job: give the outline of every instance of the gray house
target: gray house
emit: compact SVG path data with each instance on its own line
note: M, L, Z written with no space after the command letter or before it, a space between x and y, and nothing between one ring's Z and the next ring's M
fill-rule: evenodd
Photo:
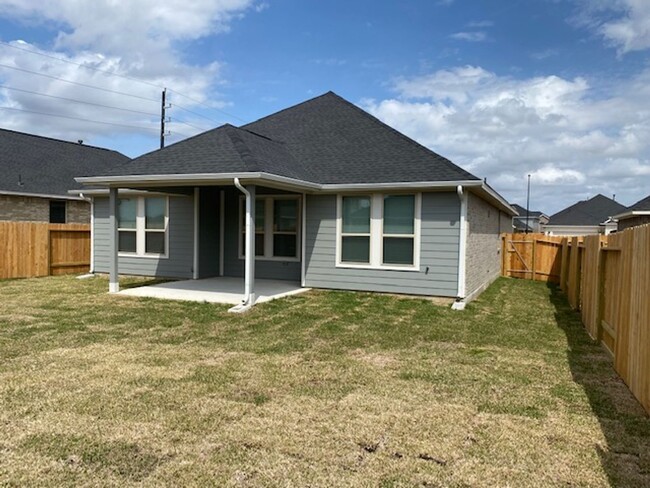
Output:
M85 193L94 195L94 272L110 273L110 291L118 292L118 273L195 280L212 277L238 277L243 279L244 298L239 311L255 303L256 280L288 280L304 287L370 291L456 298L459 307L485 289L500 273L500 233L509 231L514 210L501 196L480 179L390 127L332 92L320 96L238 128L228 124L106 170L103 176L80 177L76 180L95 189Z

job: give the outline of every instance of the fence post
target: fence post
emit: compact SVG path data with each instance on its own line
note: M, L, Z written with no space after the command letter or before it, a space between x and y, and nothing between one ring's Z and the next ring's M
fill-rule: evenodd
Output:
M531 234L532 246L532 262L531 266L532 276L532 280L535 281L536 279L536 248L537 240L535 236Z

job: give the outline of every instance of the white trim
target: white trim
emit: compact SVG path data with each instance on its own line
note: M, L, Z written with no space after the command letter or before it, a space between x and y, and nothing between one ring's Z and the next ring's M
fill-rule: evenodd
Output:
M301 231L300 227L301 217L301 195L291 194L264 194L262 195L256 195L256 200L264 200L265 204L264 231L264 255L255 255L255 261L299 262L301 251ZM274 231L274 205L276 200L296 200L297 219L296 226L296 257L273 256L273 238L276 233L283 233ZM239 222L238 229L238 259L245 260L245 255L242 248L242 234L244 230L242 226L242 215L245 198L240 195L238 218ZM293 235L293 232L287 232L283 234ZM255 234L258 233L253 229Z
M420 272L421 226L421 208L422 194L419 192L411 193L414 197L414 235L395 235L395 237L413 238L413 265L383 264L383 201L385 196L395 194L391 192L383 192L381 193L361 193L352 196L365 196L370 198L370 233L342 233L342 200L345 195L337 194L336 229L336 246L335 251L337 268L384 270L415 272ZM358 235L369 238L369 263L361 263L345 262L341 261L342 253L342 237Z
M194 187L194 212L193 227L194 225L193 234L193 279L199 279L199 211L200 187Z
M328 192L351 191L369 191L398 190L421 191L429 189L447 189L452 190L460 185L466 188L476 188L497 202L508 212L514 216L518 214L504 198L482 180L428 181L374 183L322 184L261 172L246 172L242 173L211 173L154 175L133 175L111 176L79 177L74 180L85 185L109 185L146 186L152 183L161 183L172 186L176 184L186 185L191 184L230 184L235 177L247 184L265 182L274 184L279 187Z
M46 194L33 193L25 192L16 192L10 191L0 190L0 195L14 196L18 196L36 198L55 199L60 200L64 200L83 201L86 199L82 197L76 197L64 195ZM88 194L88 191L82 189L75 192L80 194L83 193Z
M458 297L461 301L465 299L466 289L466 258L468 231L467 227L468 197L463 188L460 184L457 188L457 193L460 201L459 240L459 253L458 276Z
M145 202L146 196L128 196L125 198L135 198L136 202L136 229L123 228L119 228L119 218L116 216L118 220L118 240L117 247L119 257L133 257L149 259L169 259L169 197L165 196L158 196L154 198L165 198L165 208L164 229L146 229L145 212ZM165 234L165 253L161 254L149 253L145 253L146 245L146 232L156 232ZM136 232L136 252L127 252L119 251L119 231L126 232ZM118 194L118 203L120 198Z
M94 237L95 233L94 228L94 198L90 198L90 258L90 263L89 272L90 274L94 273L94 266L95 262L94 255Z
M306 200L307 198L307 194L303 192L302 197L301 224L300 240L301 252L301 286L305 288L306 278L306 224L307 204Z
M225 243L225 194L224 190L220 190L219 203L219 276L224 276L225 256L225 251L224 249Z
M650 210L631 210L633 211L628 211L614 216L611 218L620 220L621 219L632 218L636 216L645 216L650 215Z

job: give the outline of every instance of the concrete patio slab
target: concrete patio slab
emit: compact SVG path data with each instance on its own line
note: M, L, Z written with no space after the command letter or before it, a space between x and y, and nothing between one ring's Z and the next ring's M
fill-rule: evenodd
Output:
M243 278L225 277L215 277L205 279L176 281L127 289L119 292L120 295L204 302L228 304L236 305L242 302L244 291L244 282ZM308 291L310 288L303 288L297 283L289 281L259 279L255 280L256 304Z

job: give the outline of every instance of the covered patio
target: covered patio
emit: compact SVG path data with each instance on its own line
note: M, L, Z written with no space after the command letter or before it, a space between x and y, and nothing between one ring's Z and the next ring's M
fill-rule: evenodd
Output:
M119 295L191 301L238 305L242 303L244 283L243 278L231 277L214 277L203 279L175 281L127 289L119 292ZM283 280L257 279L255 285L256 296L255 303L265 302L284 297L302 293L310 289L301 287L299 283Z

